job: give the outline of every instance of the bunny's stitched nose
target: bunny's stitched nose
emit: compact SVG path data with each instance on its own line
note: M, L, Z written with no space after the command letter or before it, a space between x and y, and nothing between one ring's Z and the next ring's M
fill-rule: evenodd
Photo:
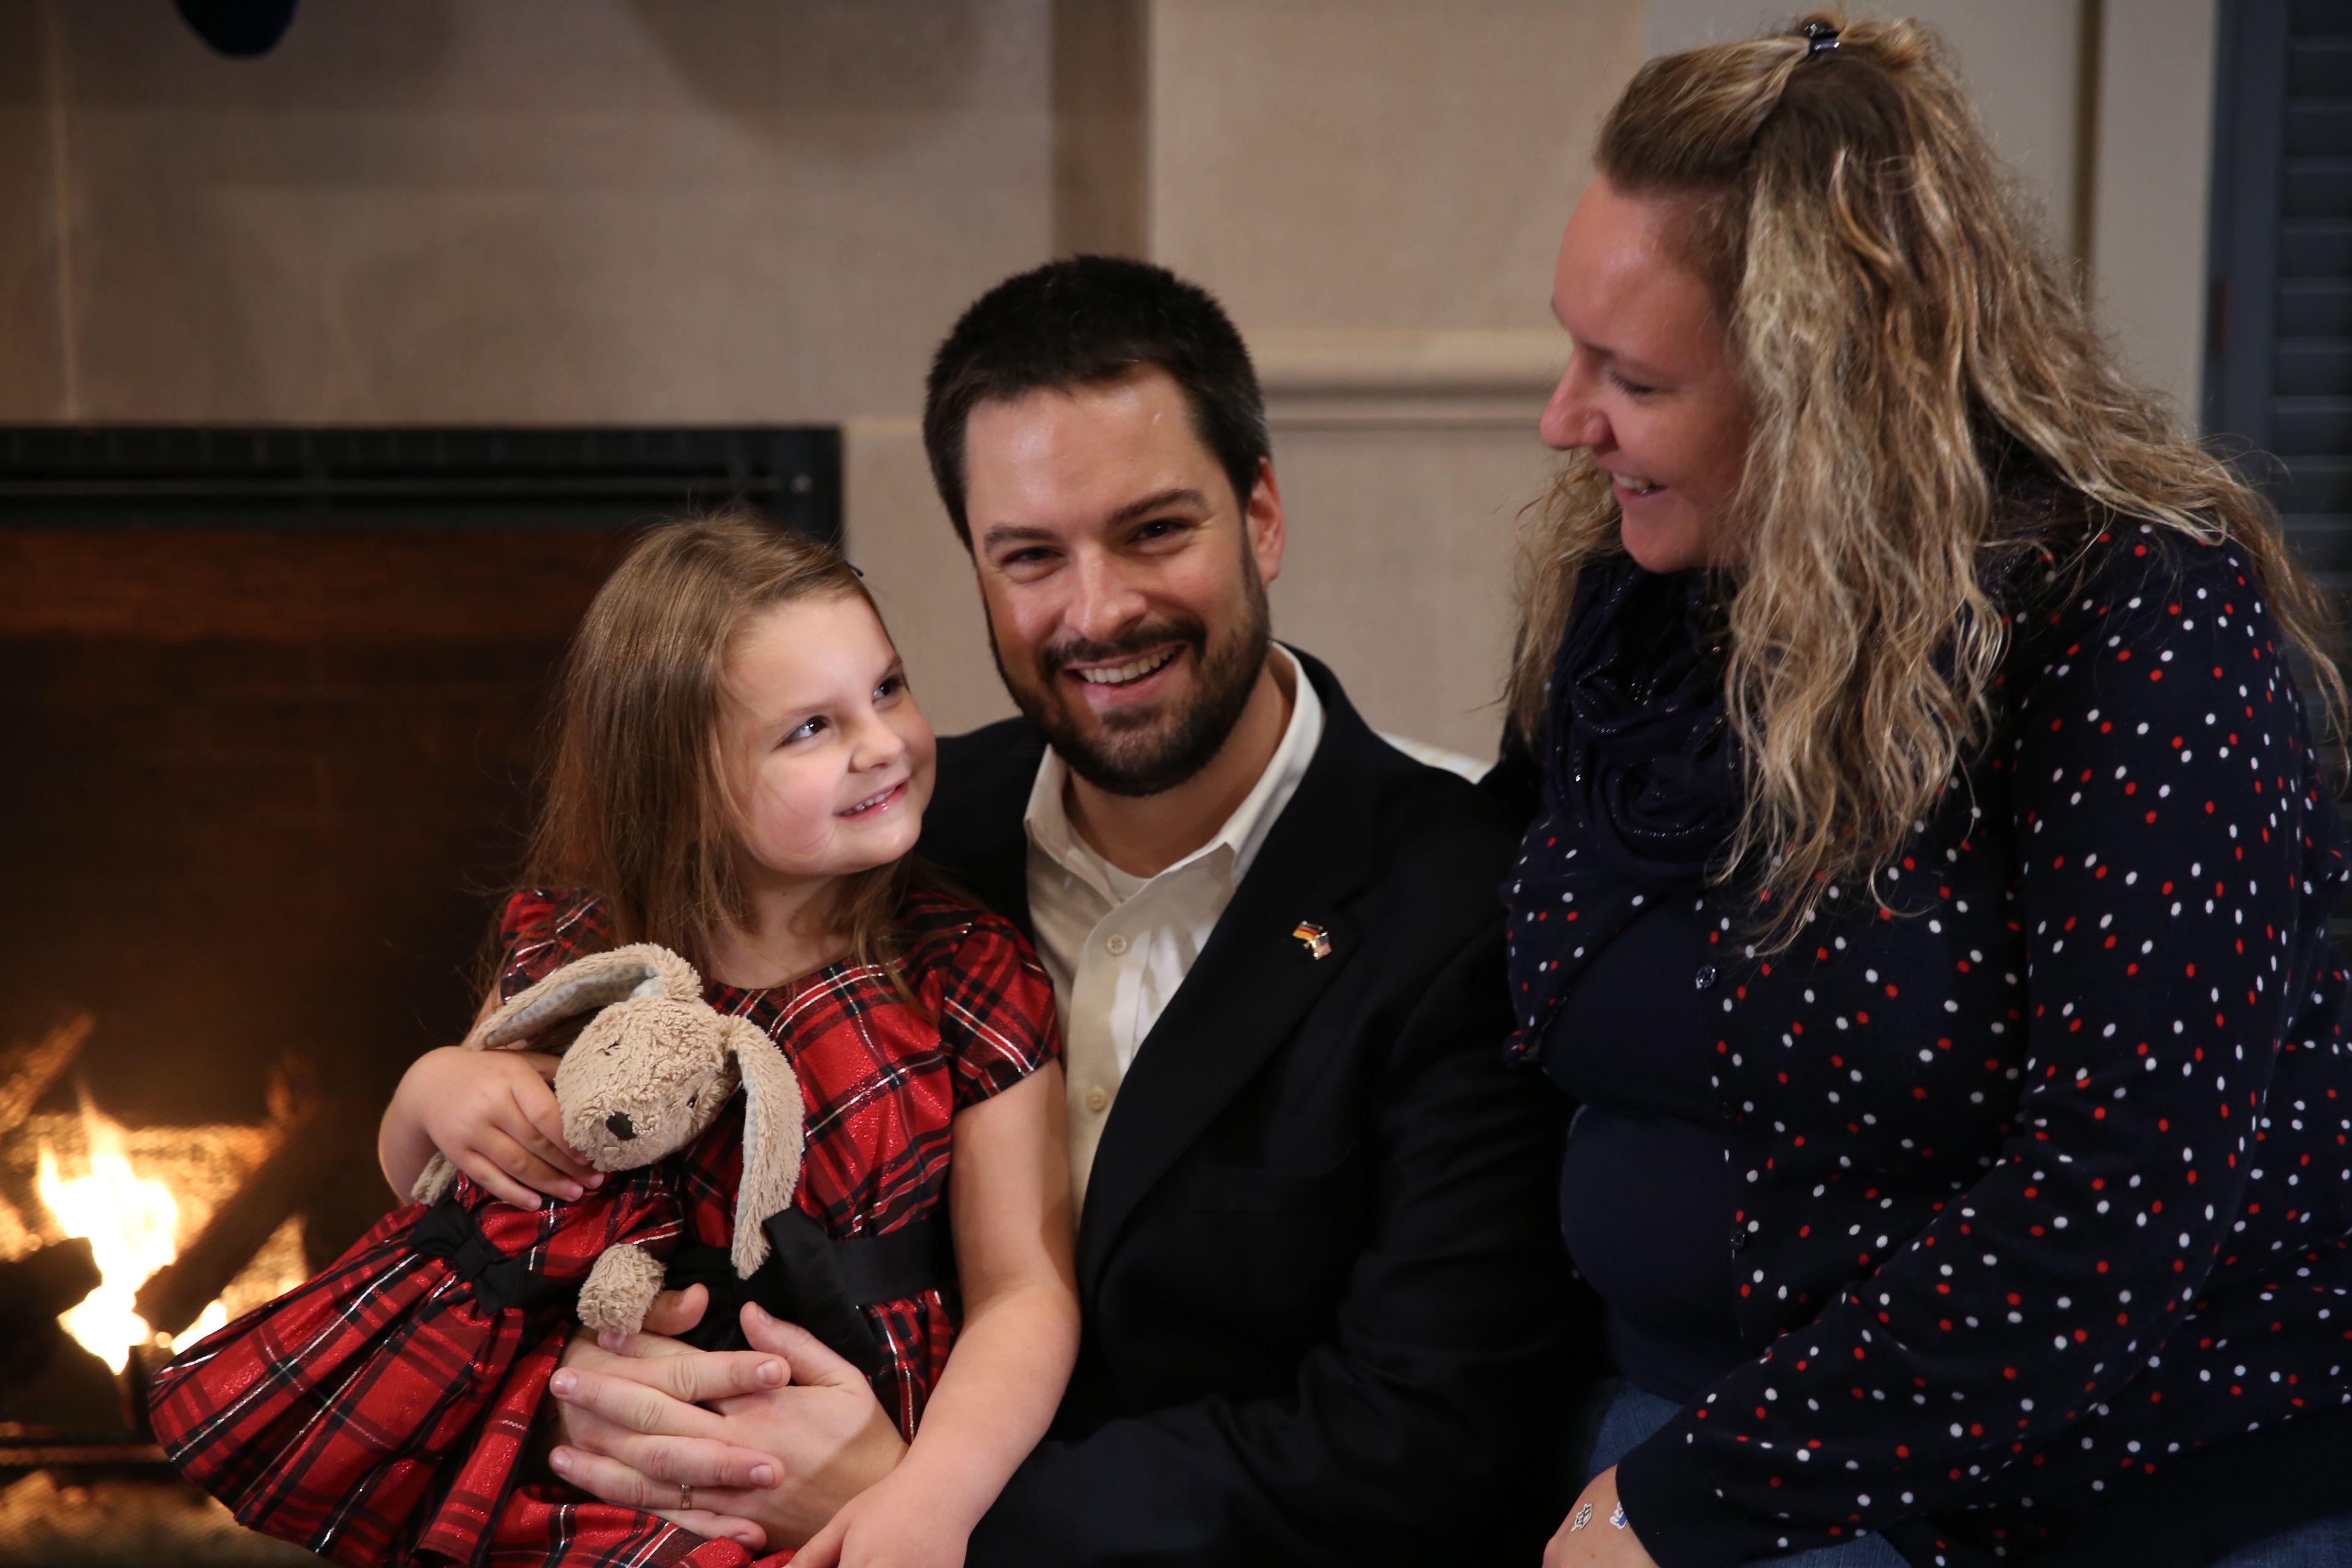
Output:
M605 1126L617 1138L624 1141L633 1140L635 1135L634 1126L625 1112L615 1111L606 1119Z

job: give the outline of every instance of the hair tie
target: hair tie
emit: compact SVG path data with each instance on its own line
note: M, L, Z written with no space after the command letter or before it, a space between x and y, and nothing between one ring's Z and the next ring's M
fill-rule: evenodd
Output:
M1816 20L1805 22L1801 29L1802 36L1809 41L1808 58L1840 47L1839 29L1829 23Z

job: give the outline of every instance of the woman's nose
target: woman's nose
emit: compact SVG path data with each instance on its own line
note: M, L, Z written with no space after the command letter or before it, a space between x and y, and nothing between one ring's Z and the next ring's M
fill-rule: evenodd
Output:
M1587 395L1580 367L1573 360L1556 386L1539 421L1539 435L1547 447L1563 451L1601 446L1608 437L1607 425Z

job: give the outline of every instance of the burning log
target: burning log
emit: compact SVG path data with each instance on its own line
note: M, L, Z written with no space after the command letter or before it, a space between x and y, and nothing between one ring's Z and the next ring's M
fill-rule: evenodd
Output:
M12 1352L28 1350L57 1332L56 1318L85 1299L102 1280L89 1240L74 1238L43 1247L20 1258L0 1263L0 1378L7 1375L6 1363Z
M174 1260L158 1270L139 1289L134 1304L138 1314L155 1333L177 1337L226 1289L279 1225L306 1204L337 1163L348 1157L352 1121L341 1105L330 1102L306 1112L273 1152L236 1193L215 1212L202 1231Z
M15 1047L0 1053L0 1134L14 1129L30 1114L35 1104L79 1054L94 1027L94 1017L86 1012L52 1030L37 1044Z

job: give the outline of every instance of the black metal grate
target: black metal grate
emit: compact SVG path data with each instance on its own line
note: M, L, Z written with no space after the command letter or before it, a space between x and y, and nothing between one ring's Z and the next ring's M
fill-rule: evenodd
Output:
M838 544L841 533L841 444L838 430L825 427L639 428L194 427L191 426L0 426L0 528L625 528L691 510L740 501L788 526Z

